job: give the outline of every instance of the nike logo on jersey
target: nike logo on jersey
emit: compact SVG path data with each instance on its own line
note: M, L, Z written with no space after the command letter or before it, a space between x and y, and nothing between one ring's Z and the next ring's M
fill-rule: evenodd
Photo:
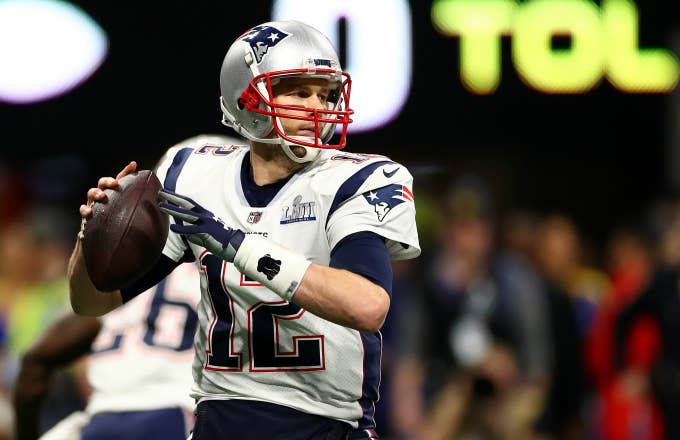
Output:
M394 171L388 172L388 171L383 169L383 173L385 177L390 178L399 170L399 167L393 170Z

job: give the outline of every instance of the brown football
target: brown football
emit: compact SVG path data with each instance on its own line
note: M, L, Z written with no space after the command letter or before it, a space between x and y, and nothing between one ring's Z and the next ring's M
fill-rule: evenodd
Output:
M89 276L96 288L102 291L111 291L116 290L132 282L148 271L160 256L168 235L169 216L160 210L158 192L162 184L151 170L142 170L120 178L118 188L105 190L107 197L106 201L93 203L92 217L88 219L84 227L83 244L84 259Z

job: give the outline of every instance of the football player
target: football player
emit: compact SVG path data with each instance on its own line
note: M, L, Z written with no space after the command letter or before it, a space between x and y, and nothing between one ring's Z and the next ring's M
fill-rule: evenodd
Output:
M79 439L85 427L84 438L102 438L105 434L111 438L184 439L192 427L194 402L189 396L191 381L192 343L197 324L196 304L200 299L200 294L196 287L198 272L192 264L184 264L156 286L150 288L145 300L135 300L99 319L71 314L58 318L31 347L23 356L13 397L16 422L16 440L37 438L40 430L39 422L42 403L48 394L51 376L59 369L71 364L82 356L87 355L87 378L92 391L85 411L72 414L41 436L41 440ZM180 143L238 143L238 138L211 134L202 134L185 140ZM122 370L129 374L123 376L115 373ZM119 423L119 418L125 418L125 423Z
M198 320L195 308L200 296L196 287L200 275L193 264L184 264L179 266L171 275L149 291L99 319L67 314L54 322L23 356L14 395L17 440L38 438L40 406L49 389L51 374L88 353L87 364L87 378L92 390L85 411L74 413L53 427L42 436L40 440L109 439L185 439L193 425L194 402L189 396L192 381L191 370L193 340Z
M411 175L405 166L383 156L342 152L353 112L350 107L351 78L341 67L336 52L327 37L314 28L296 20L263 23L246 31L231 45L223 61L220 77L223 122L249 141L249 145L189 144L171 151L156 172L163 184L161 208L172 216L171 230L160 261L138 283L116 292L97 292L87 275L79 241L73 251L70 267L71 303L77 314L101 315L132 299L184 261L194 261L202 272L198 330L196 335L192 395L197 401L194 439L320 439L375 438L374 406L379 396L381 344L380 329L389 310L392 276L390 259L411 259L419 255ZM132 162L115 177L100 178L97 188L91 188L79 212L85 221L91 214L93 201L106 202L105 189L117 186L117 179L136 170L136 162Z

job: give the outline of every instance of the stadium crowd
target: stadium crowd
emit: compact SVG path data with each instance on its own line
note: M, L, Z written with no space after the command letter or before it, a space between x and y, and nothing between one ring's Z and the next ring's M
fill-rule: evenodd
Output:
M680 309L680 200L654 200L636 222L623 223L613 220L608 236L592 241L570 213L526 208L499 209L492 186L480 176L469 174L445 175L446 191L414 166L418 228L424 254L419 259L394 262L394 287L391 310L382 331L384 337L382 389L376 426L385 440L436 439L537 439L649 440L680 438L680 349L675 348L680 322L675 317ZM65 268L75 235L73 200L91 180L81 162L70 160L37 164L40 170L0 170L0 262L0 439L12 439L15 416L12 403L19 365L26 350L55 319L70 311ZM44 431L69 414L84 407L90 389L84 374L85 359L55 375L49 396L43 407L40 430ZM37 176L53 176L49 186L33 181Z

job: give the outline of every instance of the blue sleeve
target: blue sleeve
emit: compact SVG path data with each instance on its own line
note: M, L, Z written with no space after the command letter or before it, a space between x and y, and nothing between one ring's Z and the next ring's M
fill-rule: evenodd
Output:
M124 303L126 303L141 293L156 285L174 270L176 267L185 262L192 261L190 252L187 252L182 260L177 262L162 253L158 260L151 269L138 279L126 286L120 289L122 297Z
M338 242L331 252L330 267L345 269L362 276L379 285L391 296L392 290L392 271L391 262L384 238L374 232L363 231L349 235Z

